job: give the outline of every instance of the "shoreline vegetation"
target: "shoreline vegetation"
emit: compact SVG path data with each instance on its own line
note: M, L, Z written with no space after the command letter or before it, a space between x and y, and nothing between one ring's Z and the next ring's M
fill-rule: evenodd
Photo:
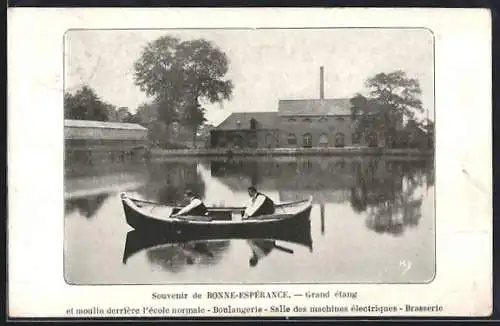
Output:
M391 148L377 148L355 147L331 148L319 148L274 148L236 149L164 149L152 148L148 153L149 158L188 156L224 156L228 157L239 156L297 156L301 155L305 156L324 155L385 155L408 156L421 156L426 157L434 155L434 149L428 149L400 148L397 149Z

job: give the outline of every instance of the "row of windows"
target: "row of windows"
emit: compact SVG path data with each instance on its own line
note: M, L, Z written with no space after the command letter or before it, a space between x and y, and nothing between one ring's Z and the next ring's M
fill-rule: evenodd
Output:
M343 146L345 141L345 135L339 132L335 136L335 144L338 146ZM309 132L302 135L302 137L304 146L312 146L312 136ZM357 145L361 143L361 139L362 137L361 133L356 132L352 134L351 140L353 145ZM288 145L297 145L297 138L294 133L290 133L287 138ZM320 135L318 143L320 145L328 145L328 135L324 133ZM368 142L377 136L371 133L370 135L367 135L367 142Z
M304 122L308 122L309 123L314 122L312 121L317 119L309 118L304 118L300 121ZM320 122L325 122L329 120L325 117L321 117L317 120ZM288 122L296 122L299 120L296 118L290 118L289 117ZM342 117L335 117L337 118L333 118L337 121L342 121L346 120Z

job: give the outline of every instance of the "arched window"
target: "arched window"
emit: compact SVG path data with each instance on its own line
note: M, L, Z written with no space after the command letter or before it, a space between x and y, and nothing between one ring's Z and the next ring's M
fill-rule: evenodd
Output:
M321 117L319 120L319 122L325 122L329 120L325 117Z
M336 117L336 120L339 121L344 121L344 118L342 117Z
M305 133L303 136L303 147L312 147L312 135L309 133Z
M336 134L335 139L335 146L338 147L343 147L345 146L344 139L344 134L339 132L339 133Z
M369 147L377 147L378 145L378 138L376 133L374 132L370 132L372 133L367 134L366 139L366 143L367 143Z
M243 140L241 135L236 135L233 140L233 147L240 148L241 148L243 144Z
M319 146L328 146L328 138L327 134L322 134L321 136L320 134L319 141Z
M272 147L273 142L273 138L274 138L272 134L270 133L269 132L266 136L266 146L270 148L271 147Z
M218 146L221 147L226 147L227 145L227 139L224 134L223 134L218 137Z
M288 144L291 145L295 145L297 144L297 140L295 134L291 133L288 136L287 141L288 139Z
M309 118L305 118L304 117L303 122L306 122L310 123L313 121Z
M361 140L361 134L358 132L356 132L352 134L352 144L355 145L359 145Z
M288 121L291 122L296 122L296 119L294 118L289 118Z

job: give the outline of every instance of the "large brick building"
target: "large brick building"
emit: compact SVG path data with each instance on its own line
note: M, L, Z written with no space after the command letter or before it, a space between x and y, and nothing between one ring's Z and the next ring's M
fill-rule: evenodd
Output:
M280 100L278 104L278 110L270 112L249 112L233 113L211 131L211 148L229 148L238 147L242 148L307 147L333 147L356 146L379 146L382 142L376 133L362 134L355 131L355 123L351 118L351 102L349 98L324 99L324 89L323 67L320 69L320 97L316 99Z

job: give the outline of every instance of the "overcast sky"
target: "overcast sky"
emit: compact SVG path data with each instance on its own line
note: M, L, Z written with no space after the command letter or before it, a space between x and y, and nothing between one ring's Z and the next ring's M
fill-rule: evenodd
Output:
M229 61L229 71L226 77L232 80L235 86L232 100L224 103L223 108L218 105L206 105L208 121L218 123L231 112L244 111L276 111L279 99L310 99L319 97L319 66L325 66L325 98L350 97L357 92L367 92L364 83L367 78L377 73L402 69L411 77L419 79L423 93L421 98L425 109L429 111L429 117L434 118L433 97L433 55L432 36L427 30L395 29L352 29L296 30L146 30L71 31L66 34L65 50L65 87L67 91L75 91L81 84L86 83L96 90L101 99L119 107L124 106L135 112L138 105L148 100L134 83L133 74L133 64L140 56L145 44L163 35L172 35L183 39L204 38L212 41L227 54Z

